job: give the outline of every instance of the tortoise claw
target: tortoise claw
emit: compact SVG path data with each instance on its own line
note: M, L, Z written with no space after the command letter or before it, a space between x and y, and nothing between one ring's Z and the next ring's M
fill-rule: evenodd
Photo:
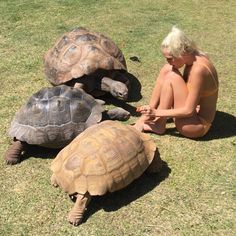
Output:
M59 186L54 175L52 175L51 180L51 185L55 187L58 187Z

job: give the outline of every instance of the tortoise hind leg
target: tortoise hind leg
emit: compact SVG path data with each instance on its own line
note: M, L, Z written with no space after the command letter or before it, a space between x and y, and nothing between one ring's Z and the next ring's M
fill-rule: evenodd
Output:
M74 206L71 210L68 215L68 221L75 226L78 226L81 222L83 217L84 211L85 213L86 208L89 203L91 199L91 197L89 193L88 192L84 194L77 194L77 198Z
M26 147L26 143L22 142L18 140L14 140L13 142L6 152L4 156L5 160L6 160L6 164L14 165L15 164L19 163L21 160L22 152L25 151Z

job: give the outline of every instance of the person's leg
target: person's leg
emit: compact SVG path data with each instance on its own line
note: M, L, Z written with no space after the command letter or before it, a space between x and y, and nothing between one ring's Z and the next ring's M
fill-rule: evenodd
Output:
M176 74L175 76L171 76L168 78L163 86L160 102L158 109L170 109L171 107L175 108L179 108L184 106L186 99L188 95L188 90L186 85L182 77ZM185 137L193 138L202 137L206 132L205 126L199 118L196 111L192 117L180 118L176 118L174 119L177 130ZM144 130L154 132L158 134L165 132L166 118L159 118L155 123L150 125L148 123L144 128ZM150 131L149 129L150 126Z
M201 137L206 133L204 124L201 121L198 116L197 112L199 111L199 107L197 107L196 110L195 114L192 115L194 116L183 118L175 118L174 120L176 128L179 132L181 134L186 137L190 138L194 138ZM176 79L172 84L173 88L174 104L173 108L178 108L184 106L185 101L187 97L188 91L186 86L185 85L185 89L179 84L181 83L176 83ZM184 91L183 95L181 93Z
M173 107L179 107L183 106L187 97L188 93L188 91L185 82L181 76L181 75L172 71L168 71L163 78L162 83L160 94L160 100L159 105L157 109L170 109ZM146 131L153 132L157 134L162 134L165 132L166 128L166 122L167 118L165 117L161 117L151 121L150 117L146 116L142 116L138 122L137 121L137 126L142 127L142 131Z
M191 138L198 138L203 136L206 134L210 127L210 124L207 125L207 126L203 124L196 113L196 114L191 117L185 118L181 118L175 119L175 123L176 127L180 134L181 134L186 137Z
M168 74L172 71L172 67L168 64L166 64L161 70L156 80L156 82L154 88L152 92L152 95L149 103L150 107L157 109L157 108L160 104L160 99L163 86L168 78ZM151 117L144 115L142 115L136 122L134 126L137 129L141 131L144 131L144 124L147 123L152 123L155 121L152 119L149 118ZM149 129L147 126L145 127L148 129Z
M160 95L160 101L159 105L157 109L171 109L172 106L173 108L174 103L173 88L172 90L171 82L171 78L166 78L163 83ZM143 126L143 130L146 131L153 132L157 134L161 134L165 133L166 127L166 122L167 118L165 117L160 117L153 120L147 119L144 122Z

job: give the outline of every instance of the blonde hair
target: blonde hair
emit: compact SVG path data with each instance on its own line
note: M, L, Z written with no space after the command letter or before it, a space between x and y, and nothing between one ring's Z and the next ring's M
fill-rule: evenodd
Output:
M161 48L164 49L164 48L168 50L169 53L175 57L179 58L184 52L187 52L192 54L196 53L197 54L205 54L199 50L195 43L195 42L185 35L185 33L175 26L173 26L171 31L164 39L161 45Z

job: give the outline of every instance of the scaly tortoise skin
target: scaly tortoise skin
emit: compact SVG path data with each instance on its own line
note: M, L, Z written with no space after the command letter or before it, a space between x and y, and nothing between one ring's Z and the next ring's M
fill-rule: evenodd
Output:
M150 135L142 133L132 126L124 124L118 121L104 121L87 129L79 135L67 146L62 150L53 161L51 165L51 169L53 173L51 180L52 185L61 187L70 196L77 197L76 203L68 215L68 221L74 225L80 224L86 207L93 195L102 195L108 192L113 192L123 188L142 175L145 170L149 167L149 171L154 172L160 171L162 162L160 158L158 150Z
M19 162L21 157L21 153L27 148L27 144L36 145L49 148L60 148L64 147L68 144L79 134L92 125L96 124L102 120L105 109L101 104L90 95L83 90L70 87L65 85L57 86L56 87L44 88L31 96L26 104L22 106L15 116L10 126L9 135L15 140L6 153L5 157L7 164L15 164ZM121 108L117 107L110 111L107 111L107 118L116 119L118 115L121 120L125 120L129 118L129 112L128 112ZM114 117L108 117L111 112Z
M115 97L122 100L127 100L128 94L129 81L126 75L127 71L126 62L124 57L121 51L111 39L100 33L86 29L82 27L79 27L69 32L65 33L45 55L44 60L45 74L50 83L54 85L58 85L67 83L68 85L82 88L87 92L95 96L104 94L104 92L109 92ZM96 93L96 91L100 91L100 93Z

